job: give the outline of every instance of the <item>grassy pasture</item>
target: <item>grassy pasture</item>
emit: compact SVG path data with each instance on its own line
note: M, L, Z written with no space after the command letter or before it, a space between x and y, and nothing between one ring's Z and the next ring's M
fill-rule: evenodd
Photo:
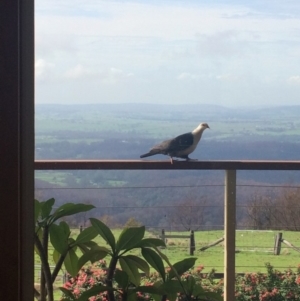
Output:
M265 263L269 262L272 265L277 269L282 271L288 268L295 268L300 262L300 253L283 244L281 250L281 255L277 256L273 255L274 243L275 236L278 231L249 231L244 230L240 231L236 231L236 272L265 272ZM214 268L219 272L223 272L224 258L224 246L222 242L218 245L201 252L200 248L222 237L224 231L195 231L195 237L196 247L195 256L198 257L197 264L202 264L205 268L204 272ZM175 262L185 257L189 256L189 239L168 239L167 248L164 252L171 260L171 262ZM291 231L279 231L283 233L283 238L290 242L296 246L300 246L300 233ZM172 232L172 234L181 234L177 232Z
M300 262L300 253L283 244L281 250L281 255L277 256L273 255L274 241L274 237L278 231L236 231L236 272L265 272L265 263L269 262L272 265L277 269L282 271L288 268L295 268ZM224 247L223 243L208 249L202 252L198 249L222 237L223 231L218 230L216 231L196 231L195 236L196 250L193 255L198 258L197 265L204 265L205 269L204 272L214 268L219 272L223 272L224 254ZM161 250L169 257L172 264L189 256L189 239L179 239L169 238L167 241L167 248ZM291 231L279 231L283 233L283 238L287 240L296 246L300 246L300 233ZM94 240L100 245L107 245L99 235ZM166 235L170 234L183 235L189 235L189 232L165 232ZM116 229L112 231L116 237L120 237L121 229ZM158 236L146 231L146 237L156 237ZM36 254L35 259L36 267L40 264L38 256ZM79 230L72 230L72 236L77 236ZM138 255L138 251L133 252ZM51 259L51 250L50 257Z

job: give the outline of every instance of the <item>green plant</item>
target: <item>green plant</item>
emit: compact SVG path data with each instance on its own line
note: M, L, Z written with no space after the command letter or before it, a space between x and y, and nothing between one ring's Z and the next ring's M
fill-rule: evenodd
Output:
M109 264L106 272L97 278L97 283L92 285L87 285L87 289L74 291L72 284L61 289L65 296L62 300L66 301L73 300L81 301L94 300L107 300L111 301L120 300L124 301L129 300L136 300L139 294L147 294L156 300L175 300L179 295L182 300L222 300L221 295L210 292L205 292L201 286L201 283L197 283L194 277L190 276L182 278L183 274L194 266L196 258L188 258L180 261L172 265L168 259L158 248L166 246L161 239L151 238L144 238L145 230L145 226L137 227L130 227L124 229L117 240L110 229L103 223L96 219L90 218L92 226L97 232L107 243L108 247L99 247L101 251L101 256L106 253L102 258L109 256L110 258ZM155 269L159 276L155 282L150 286L143 283L139 270L149 276L150 272L150 266ZM140 249L143 258L129 254L133 249ZM169 267L166 272L164 262L166 262ZM101 295L100 299L95 299L96 295Z
M71 232L68 224L63 221L58 222L61 218L90 210L95 207L92 205L67 203L54 210L55 199L52 198L42 202L35 200L35 231L34 236L35 246L35 250L39 257L41 262L40 289L34 288L34 296L39 301L53 301L53 284L57 276L63 265L70 275L75 276L83 265L88 261L96 261L102 254L96 243L91 240L96 237L97 233L93 227L85 228L75 239L70 237ZM49 242L52 246L54 251L52 255L55 266L53 270L50 269L49 258ZM77 249L81 250L82 256L78 257L76 253ZM97 252L90 252L97 249Z

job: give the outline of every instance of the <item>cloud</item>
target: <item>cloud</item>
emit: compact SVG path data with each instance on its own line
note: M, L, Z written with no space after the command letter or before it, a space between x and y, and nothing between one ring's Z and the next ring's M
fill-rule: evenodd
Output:
M297 76L292 76L287 79L288 84L295 85L300 85L300 75L295 75Z
M216 78L217 80L229 82L233 82L239 80L239 77L235 75L229 73L227 74L217 75Z
M67 79L74 80L81 79L79 80L89 79L89 81L91 77L105 84L115 84L120 81L128 79L134 76L135 75L131 72L127 72L127 73L122 70L118 68L113 67L103 70L101 70L95 71L84 66L80 64L77 64L76 66L69 69L64 73L64 77Z
M35 62L35 76L36 80L41 81L43 81L51 78L54 67L54 63L50 63L43 59L37 59Z
M187 98L193 102L199 101L195 95L201 94L206 102L239 102L242 94L246 103L251 103L260 98L261 91L268 91L268 99L279 99L280 95L288 95L289 102L298 101L298 95L291 85L299 85L298 67L300 62L300 14L296 0L292 0L280 5L275 1L262 4L258 1L218 1L213 3L202 0L173 1L111 0L71 0L56 1L44 0L36 2L36 52L38 59L36 63L37 91L37 101L54 101L58 99L66 103L79 102L88 95L88 101L95 102L120 101L139 102L170 102L175 99L177 103L184 102Z
M118 82L126 80L134 76L134 74L130 72L131 73L126 73L122 70L117 68L112 67L102 74L102 82L105 84L115 84Z
M65 72L64 76L69 79L79 79L88 76L93 75L93 72L90 70L86 68L85 68L80 64L79 64L74 67L70 69Z
M187 72L184 72L179 75L177 77L178 80L194 80L198 79L198 76L196 74L192 74Z

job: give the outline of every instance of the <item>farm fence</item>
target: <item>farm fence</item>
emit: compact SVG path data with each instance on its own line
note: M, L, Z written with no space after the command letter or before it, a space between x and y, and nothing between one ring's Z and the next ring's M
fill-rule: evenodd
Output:
M224 199L224 301L232 301L235 297L235 285L236 247L236 204L237 170L269 170L273 171L278 170L284 171L289 170L300 170L300 161L194 161L190 162L180 161L176 161L173 165L168 161L119 160L55 160L39 160L35 162L35 170L225 170Z

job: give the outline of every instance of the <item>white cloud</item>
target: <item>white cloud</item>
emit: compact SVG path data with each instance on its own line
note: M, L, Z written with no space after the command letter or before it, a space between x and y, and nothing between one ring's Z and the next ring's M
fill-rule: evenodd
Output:
M43 59L37 59L35 62L35 74L36 80L42 81L47 79L51 78L52 70L53 72L54 64L52 63L50 63Z
M181 73L180 75L178 75L177 79L180 80L195 80L199 77L195 74L193 74L186 72Z
M134 76L133 73L126 73L122 70L117 68L111 67L106 72L102 73L102 82L105 84L115 84L118 82L126 80Z
M235 75L229 73L227 74L218 75L217 74L216 79L222 81L233 82L239 80L239 77Z
M104 70L99 70L95 71L80 64L77 64L76 66L69 69L65 72L63 76L67 79L74 80L80 79L81 81L87 79L85 80L89 80L92 78L101 82L105 84L116 84L116 83L133 77L135 75L131 72L125 72L119 68L112 67Z
M297 76L292 76L287 79L287 81L289 84L296 85L300 85L300 75L295 75Z
M176 100L177 103L189 101L194 102L201 101L195 95L202 95L205 102L226 104L228 99L232 103L240 101L242 94L244 103L253 103L255 99L260 99L260 91L268 92L268 99L279 99L279 95L287 95L290 102L298 101L298 97L291 85L299 84L299 76L290 74L298 74L300 41L300 14L297 0L292 0L280 5L278 1L265 3L261 5L256 1L241 2L225 1L218 5L209 1L184 1L98 0L65 0L59 1L44 0L36 2L36 52L38 59L36 63L37 91L37 102L46 100L46 94L52 102L60 98L60 102L71 103L76 99L79 103L87 94L90 102L126 101L135 102L156 102ZM75 82L80 79L80 86Z
M80 64L79 64L74 67L66 71L64 75L66 78L73 79L78 79L91 75L93 75L93 72L90 70L86 68L85 68Z

